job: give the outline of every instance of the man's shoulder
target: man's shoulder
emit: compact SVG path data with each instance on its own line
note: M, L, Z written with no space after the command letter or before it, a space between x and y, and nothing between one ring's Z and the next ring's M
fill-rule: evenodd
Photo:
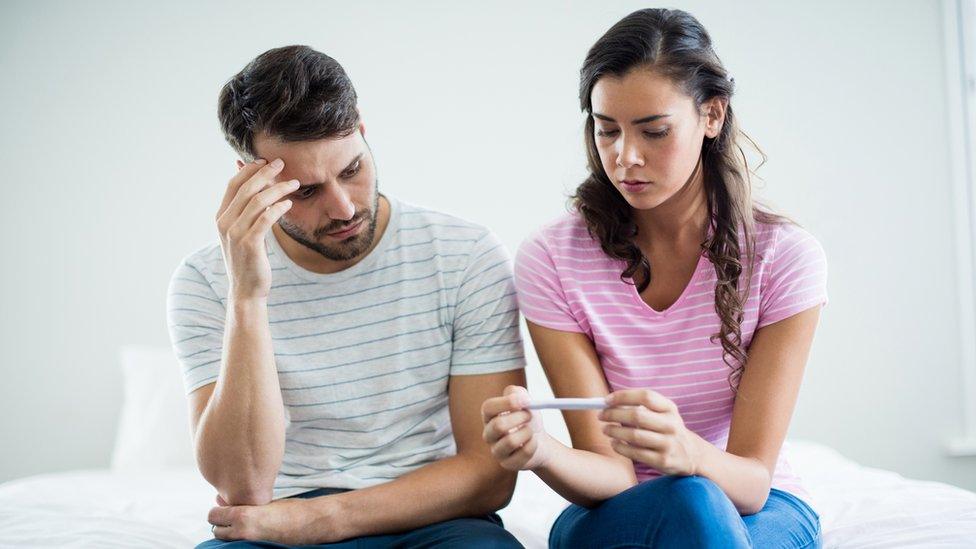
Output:
M212 297L211 293L221 294L226 285L226 269L220 244L215 242L206 245L187 255L180 261L172 275L169 290L170 294L177 293L194 295L203 294Z
M482 237L492 232L485 226L465 219L455 215L401 201L399 201L400 217L398 231L403 235L409 235L416 232L423 233L437 240L449 239L456 239L462 236L470 237L475 236Z
M180 269L189 267L205 275L216 273L225 274L224 264L224 260L220 244L217 242L213 242L199 248L185 256L180 263Z
M501 246L498 236L488 227L455 215L411 204L400 202L399 226L397 227L399 246L409 253L416 255L428 255L435 254L443 259L451 259L465 263L477 256Z

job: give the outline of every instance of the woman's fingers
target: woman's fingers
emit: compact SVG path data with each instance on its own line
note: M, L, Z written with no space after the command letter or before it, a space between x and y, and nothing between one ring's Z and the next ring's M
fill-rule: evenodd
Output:
M488 443L493 444L512 431L531 422L532 418L531 412L523 410L512 412L505 412L494 417L485 427L483 435L484 440Z

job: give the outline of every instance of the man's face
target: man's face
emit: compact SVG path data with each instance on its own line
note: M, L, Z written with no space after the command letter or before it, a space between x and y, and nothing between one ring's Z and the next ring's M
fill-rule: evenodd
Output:
M348 136L311 141L285 142L263 134L255 136L254 147L258 157L270 161L280 157L285 163L275 182L297 179L301 184L300 188L287 197L293 201L293 207L277 222L282 230L297 242L333 261L347 261L360 256L371 248L375 236L379 196L372 156L361 127Z

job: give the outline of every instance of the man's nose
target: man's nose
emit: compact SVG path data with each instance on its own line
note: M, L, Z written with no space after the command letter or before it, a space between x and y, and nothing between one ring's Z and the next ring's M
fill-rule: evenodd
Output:
M347 191L343 189L341 185L335 184L326 184L323 196L325 210L327 215L330 219L337 220L347 221L353 218L356 210L355 205L351 200Z

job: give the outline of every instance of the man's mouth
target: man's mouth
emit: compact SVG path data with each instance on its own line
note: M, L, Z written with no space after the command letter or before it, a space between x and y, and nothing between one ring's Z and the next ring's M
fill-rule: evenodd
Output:
M359 230L363 224L365 218L362 218L357 221L337 231L328 233L326 234L330 237L338 239L343 239L355 235Z

